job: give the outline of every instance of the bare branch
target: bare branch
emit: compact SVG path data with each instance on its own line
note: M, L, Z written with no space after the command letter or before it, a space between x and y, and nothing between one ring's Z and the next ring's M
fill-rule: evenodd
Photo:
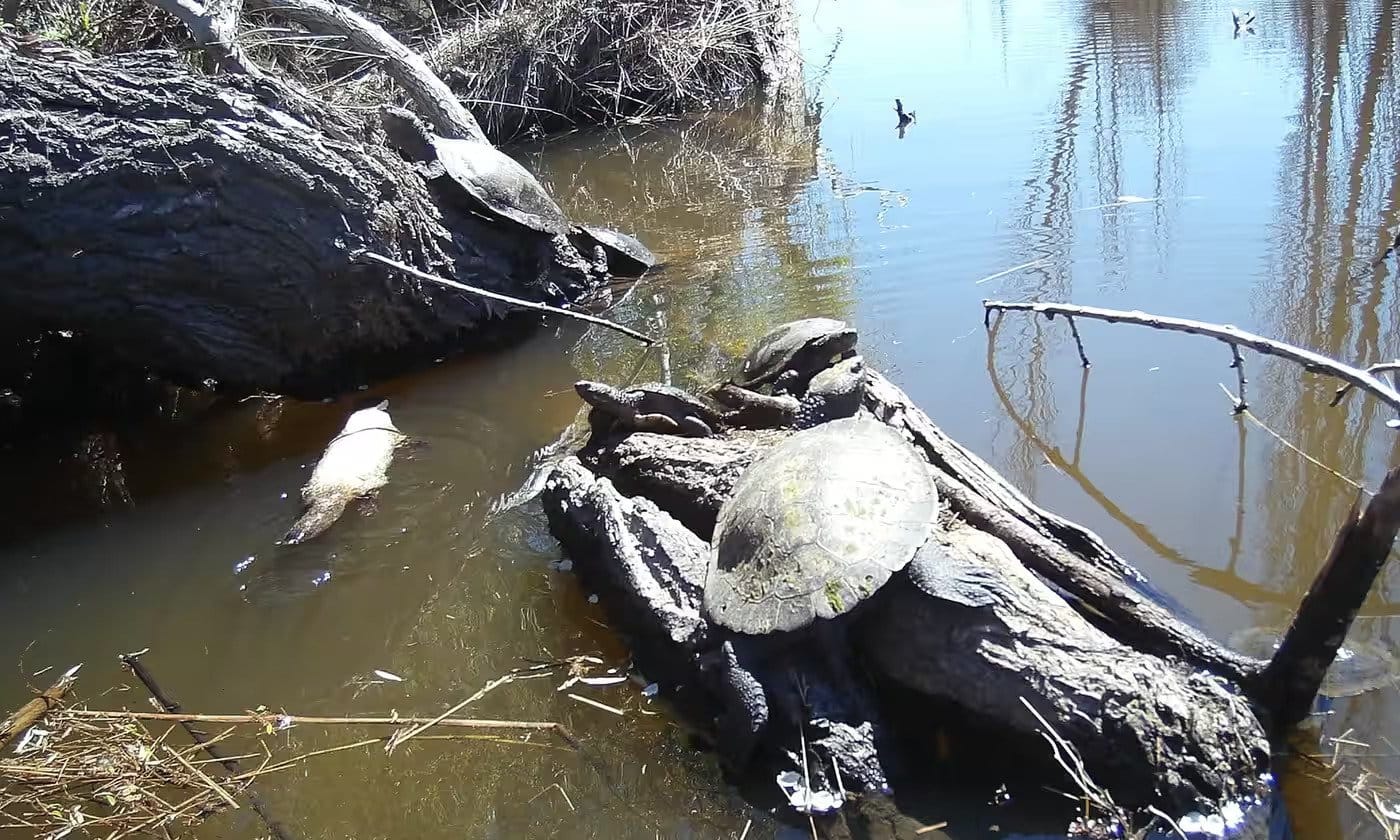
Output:
M1367 368L1365 372L1373 374L1390 371L1400 371L1400 359L1395 361L1385 362L1372 365ZM1349 393L1353 386L1349 381L1338 388L1330 405L1334 406L1338 405L1345 396Z
M1306 349L1257 335L1232 326L1150 314L1139 311L1127 311L1060 303L1014 302L984 300L983 305L988 317L992 311L1031 311L1050 317L1057 315L1090 318L1111 323L1128 323L1158 329L1212 337L1235 347L1247 347L1260 353L1286 359L1302 366L1306 371L1325 373L1372 394L1394 409L1400 412L1400 392L1368 371L1359 369ZM1400 427L1400 420L1391 420L1386 424L1393 428Z
M236 41L237 24L242 5L241 0L212 0L207 4L194 0L147 0L150 4L176 17L190 32L198 46L213 60L215 68L224 72L261 78L263 74L246 56Z
M636 339L648 345L655 343L654 338L612 321L583 313L525 300L439 277L373 252L361 251L353 255L356 260L373 262L394 268L420 279L513 305L519 307L563 316L599 325Z
M419 112L433 123L436 133L444 137L488 142L477 121L423 58L381 27L357 13L330 0L248 0L247 7L254 9L273 12L301 24L314 33L340 35L352 50L381 57L384 71L400 85L417 106ZM192 0L152 0L152 2L192 2Z
M1235 400L1234 413L1238 414L1247 410L1248 406L1245 389L1247 381L1244 372L1243 359L1236 344L1229 344L1232 355L1232 362L1230 367L1236 370L1237 374L1239 390L1237 399Z
M1087 368L1092 366L1086 355L1081 338L1076 325L1072 316L1065 316L1069 325L1082 363L1082 367Z
M1312 583L1265 672L1265 680L1275 692L1269 705L1275 727L1288 727L1304 719L1358 611L1386 563L1400 527L1400 468L1392 469L1359 517L1360 493L1337 534L1330 555Z

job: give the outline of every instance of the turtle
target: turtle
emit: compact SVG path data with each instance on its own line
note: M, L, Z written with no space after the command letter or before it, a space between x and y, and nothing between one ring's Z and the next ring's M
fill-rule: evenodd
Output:
M605 434L619 427L629 431L646 431L704 437L712 436L721 419L719 413L688 392L681 389L659 383L646 383L621 389L599 382L583 380L575 383L575 390L583 400L594 408L590 413L590 424L596 432Z
M711 621L734 632L756 635L799 630L819 619L832 619L849 612L907 564L936 528L939 496L926 462L905 438L889 426L864 414L832 421L791 435L744 471L718 514L704 587L703 606Z
M569 237L571 242L580 253L591 254L594 248L603 248L608 272L617 277L638 277L657 264L657 257L634 237L611 229L574 223L570 228Z
M411 160L417 162L424 177L464 209L477 211L491 218L551 237L567 234L570 225L564 213L531 173L515 160L489 143L475 140L446 138L432 134L421 120L405 109L390 106L381 109L381 119L392 144Z
M1325 697L1337 698L1354 696L1389 685L1400 679L1400 663L1392 653L1381 646L1363 641L1347 640L1338 650L1319 688L1319 694ZM1277 650L1283 635L1283 629L1270 627L1252 627L1237 632L1228 639L1228 646L1238 652L1264 660L1271 659Z
M740 375L732 384L753 390L769 384L774 394L801 392L813 374L827 367L833 360L854 354L858 332L841 321L829 318L808 318L782 324L761 338L750 350L743 362Z
M864 414L796 431L745 470L718 514L703 588L702 611L709 622L725 634L715 661L724 709L719 723L727 763L744 765L775 708L803 727L824 721L832 737L844 737L843 760L857 760L858 782L887 789L878 751L873 747L874 705L855 696L862 683L851 675L850 654L840 622L910 562L938 525L939 496L926 461L896 430ZM814 692L822 682L799 676L820 667L847 691ZM803 658L797 641L815 636L822 664Z
M801 399L788 394L766 395L728 383L714 390L711 396L732 410L725 418L727 423L753 428L792 426L800 430L834 419L853 416L859 411L865 393L866 369L862 356L854 355L845 358L815 374Z

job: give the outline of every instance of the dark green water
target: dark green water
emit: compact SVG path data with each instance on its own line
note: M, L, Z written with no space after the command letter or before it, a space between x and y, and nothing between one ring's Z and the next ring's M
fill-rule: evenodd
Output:
M28 535L2 548L0 651L10 654L5 705L15 705L33 671L85 661L80 687L91 694L124 682L116 653L150 646L149 664L188 708L231 713L262 704L306 714L435 713L527 658L593 653L618 666L627 656L572 578L549 568L559 555L536 505L498 515L491 510L526 477L531 456L576 417L575 378L710 380L757 335L786 318L823 314L855 323L865 353L947 429L1048 507L1093 527L1220 638L1253 624L1284 622L1321 563L1358 484L1373 488L1397 456L1383 409L1358 395L1331 409L1332 382L1249 357L1249 397L1258 419L1329 469L1306 461L1258 424L1233 417L1219 383L1235 388L1228 351L1214 342L1120 326L1080 324L1094 367L1085 375L1064 326L1008 315L991 341L981 322L983 297L1071 301L1227 322L1363 364L1399 356L1394 262L1366 269L1400 224L1400 86L1396 86L1396 3L1277 2L1260 8L1255 33L1236 38L1226 4L1161 2L980 3L822 0L801 5L802 46L825 108L815 126L742 113L564 137L541 149L516 150L575 216L633 230L668 262L611 315L665 339L649 353L619 335L562 326L494 357L451 363L382 387L397 425L424 444L399 460L371 515L349 515L322 540L290 551L271 547L293 517L297 489L350 406L247 403L191 424L118 430L94 443L84 469L45 453L6 456L6 471L34 488L33 505L72 507L71 517L15 502L11 527ZM624 710L621 718L580 703L544 680L505 686L473 710L475 716L562 720L591 745L592 760L541 745L420 742L387 757L377 748L327 757L268 788L304 838L706 837L772 837L777 829L724 789L712 761L635 685L588 688L586 695ZM951 825L922 837L1005 837L1034 824L1017 806L983 807L991 786L919 815ZM1326 728L1395 753L1400 696L1393 687L1337 702ZM1324 787L1300 785L1311 798L1297 827L1301 838L1384 837ZM1386 572L1352 636L1393 649L1396 575ZM208 836L257 837L246 810L206 828ZM304 749L347 742L359 733L292 730ZM919 117L900 138L892 109L896 95ZM95 707L145 703L136 690L93 700ZM376 667L404 676L404 683L362 684ZM63 528L24 528L40 512Z

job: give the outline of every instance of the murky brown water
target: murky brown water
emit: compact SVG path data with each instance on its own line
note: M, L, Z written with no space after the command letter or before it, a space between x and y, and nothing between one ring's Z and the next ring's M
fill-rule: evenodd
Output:
M820 313L854 321L868 357L910 392L938 422L1047 505L1096 529L1220 638L1255 623L1283 623L1319 565L1358 483L1371 488L1397 456L1384 411L1361 396L1329 409L1333 383L1250 357L1250 399L1259 420L1337 474L1306 461L1257 424L1230 416L1228 352L1212 342L1121 326L1081 324L1093 368L1084 374L1063 326L1009 315L989 344L979 305L983 297L1065 300L1230 322L1359 363L1400 356L1394 262L1366 269L1400 224L1400 88L1396 79L1397 3L1277 2L1260 8L1256 33L1235 38L1227 4L1167 2L939 3L815 0L802 5L803 47L814 75L840 40L821 92L826 114L816 127L738 115L567 137L542 150L522 150L575 215L632 229L668 260L613 316L666 337L653 353L613 334L562 327L494 357L452 364L384 386L396 423L423 444L398 461L372 515L349 515L321 541L280 552L271 545L294 516L296 491L349 406L247 403L192 424L120 431L99 442L86 485L46 453L7 454L2 468L46 506L72 506L75 522L36 535L25 523L37 513L17 503L5 532L30 532L2 549L0 655L11 656L3 706L16 702L26 673L83 661L86 691L123 682L115 654L149 646L148 663L187 707L215 712L265 705L311 714L434 713L527 658L595 652L620 665L626 656L574 580L548 567L559 555L535 504L493 517L492 506L525 478L530 457L576 416L575 378L710 380L751 339L781 320ZM508 686L484 700L475 715L563 720L593 746L589 757L536 746L420 743L387 758L377 749L326 758L268 790L302 837L707 837L772 837L776 829L723 788L712 762L634 685L589 689L589 695L627 711L623 719L575 702L544 681ZM1338 702L1326 729L1378 745L1400 738L1400 692L1389 689ZM1316 787L1297 824L1301 838L1381 836ZM947 837L1007 836L1027 818L1010 808L949 807ZM1358 621L1353 636L1394 648L1397 574L1390 569ZM207 828L208 836L255 837L245 813ZM354 736L293 730L303 747L329 746ZM891 106L898 95L919 119L900 139ZM404 683L361 684L375 667L405 676ZM84 513L95 495L109 502L99 517ZM97 704L143 703L138 691Z

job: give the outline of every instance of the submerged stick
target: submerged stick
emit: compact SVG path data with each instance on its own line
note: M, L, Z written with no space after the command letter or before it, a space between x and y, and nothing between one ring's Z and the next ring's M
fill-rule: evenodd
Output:
M47 689L23 705L0 724L0 748L5 747L14 737L39 721L50 710L60 703L74 681L79 666L75 666L65 673Z
M101 720L135 720L201 723L254 724L274 724L278 726L311 725L414 725L429 724L435 726L466 728L558 731L568 742L575 743L572 735L564 724L548 721L530 721L485 719L410 717L306 716L283 714L220 714L139 712L77 709L64 712L70 716Z
M1387 560L1400 526L1400 466L1389 471L1380 487L1359 517L1360 492L1352 505L1325 562L1301 602L1264 675L1274 693L1270 707L1276 729L1287 728L1306 718L1323 680L1356 615Z
M373 252L361 250L354 254L353 259L376 262L402 271L423 280L527 309L559 315L599 325L636 339L648 345L655 343L654 338L612 321L587 314L513 297L433 275L406 264Z
M1060 303L1016 302L984 300L983 304L987 319L992 311L1030 311L1050 317L1057 315L1088 318L1114 323L1128 323L1161 330L1181 332L1214 338L1234 347L1246 347L1265 355L1270 355L1294 362L1310 372L1323 372L1372 394L1400 412L1400 392L1368 371L1351 366L1309 350L1242 330L1233 326L1150 314L1139 311L1127 311ZM1392 428L1400 427L1400 421L1387 421Z
M142 682L159 705L169 713L179 713L180 705L166 696L139 658L134 655L122 654L119 659ZM229 773L236 776L242 772L237 760L225 755L197 729L186 720L180 724L193 740L213 759L222 764ZM292 840L292 836L281 823L271 815L265 803L250 784L244 791L252 807L277 840Z

